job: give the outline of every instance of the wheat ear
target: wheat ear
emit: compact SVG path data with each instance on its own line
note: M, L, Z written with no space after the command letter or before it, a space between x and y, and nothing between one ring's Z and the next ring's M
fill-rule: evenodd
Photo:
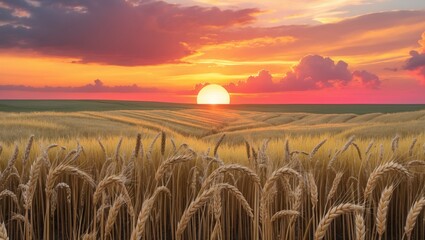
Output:
M1 175L0 179L1 187L0 189L4 187L4 185L5 181L8 176L12 171L18 156L19 150L18 146L16 144L14 151L9 159L6 167Z
M31 135L28 140L28 142L25 149L24 155L22 159L23 170L24 170L27 162L29 158L30 153L32 145L33 145L34 135Z
M318 190L317 185L315 181L314 176L312 172L309 172L307 176L309 189L310 191L310 197L313 208L316 207L318 200Z
M115 175L111 175L107 177L106 177L101 181L99 183L96 188L95 192L93 194L93 204L96 205L99 200L101 196L109 186L118 186L120 189L126 203L129 215L134 216L135 214L131 198L125 185L126 181L125 177L121 175L119 176Z
M50 197L53 191L54 185L57 180L58 177L63 175L65 174L69 174L74 175L84 180L92 186L94 187L95 183L93 179L90 175L76 167L71 166L62 164L54 168L50 168L49 172L46 179L46 197Z
M161 156L164 156L165 153L166 143L167 136L165 132L163 131L161 131L161 149L160 147Z
M224 186L229 184L217 184L217 185L204 191L199 195L198 195L196 199L190 203L189 207L185 210L178 223L176 233L176 239L181 239L181 236L185 229L186 229L187 225L194 214L210 200L216 192L221 190Z
M398 135L396 135L393 139L391 143L391 148L394 154L396 152L399 146L399 144L400 136Z
M327 230L334 219L343 214L363 210L363 207L358 205L347 203L343 204L341 204L330 209L326 214L320 221L318 225L314 235L314 239L317 240L323 239L325 235Z
M365 155L368 155L374 144L374 141L372 140L367 147L365 151Z
M326 143L328 139L325 139L323 140L313 148L309 155L310 159L314 157L314 156L322 146Z
M413 151L415 146L417 142L417 138L414 138L409 148L409 156L412 157L413 155Z
M238 164L228 164L230 165L225 165L220 167L215 170L206 178L201 187L200 192L201 192L207 188L217 177L229 171L238 171L248 176L253 182L259 186L261 186L260 181L260 179L256 173L249 168Z
M225 184L221 184L222 188L227 190L234 195L234 196L242 206L243 208L246 212L249 217L252 218L254 217L252 208L250 206L248 202L238 188L232 185L224 183Z
M161 133L160 131L153 139L150 145L149 146L149 147L146 154L148 160L152 160L152 154L154 145L159 137L160 137Z
M282 168L275 170L271 175L266 181L264 185L263 190L265 192L269 191L279 178L286 176L294 176L300 179L301 179L301 175L298 172L291 168L287 167L282 167Z
M217 156L218 149L224 139L224 137L227 135L223 134L219 139L216 144L213 151L213 156Z
M251 147L249 143L248 142L248 141L245 140L245 144L247 157L249 159L251 159L251 149L250 151Z
M26 185L26 189L24 196L24 207L29 210L32 206L32 202L35 191L38 184L37 183L40 173L42 164L42 160L41 158L37 158L31 165L29 177L29 179Z
M422 198L416 201L410 209L406 219L406 224L404 228L407 239L409 239L411 238L412 232L415 226L417 218L424 207L425 205L425 197L422 197Z
M8 234L4 223L1 223L0 226L0 240L9 240Z
M383 190L381 196L378 206L377 214L376 219L376 223L377 231L380 237L383 235L386 229L386 225L388 210L392 195L394 190L394 186L390 185Z
M342 154L343 153L348 149L355 139L355 138L354 134L353 136L351 136L342 148L340 153Z
M327 201L330 201L335 195L337 191L339 185L342 179L344 173L342 172L337 172L332 184L332 186L329 192L327 197Z
M151 197L144 202L141 210L138 216L136 226L132 233L131 240L136 240L141 239L145 231L145 226L148 219L153 208L155 202L160 193L164 192L167 195L171 197L171 194L169 190L164 186L162 186L157 188L156 187L155 191Z
M410 172L403 166L402 165L392 161L387 163L386 163L379 166L373 170L368 179L364 192L364 199L366 200L369 195L371 194L375 187L377 182L381 176L382 177L385 174L389 172L395 172L408 176L410 176Z
M112 206L109 211L106 223L105 230L105 235L108 236L111 232L114 226L115 221L117 216L118 216L119 211L124 203L125 203L125 198L121 194L118 198L116 198Z
M114 155L114 159L115 161L119 161L119 157L120 149L122 144L123 138L121 137L116 147L116 149Z
M282 210L276 213L271 217L271 221L273 222L283 217L290 216L299 216L300 213L298 211L292 210Z
M13 204L17 204L16 205L19 210L20 205L19 204L18 198L17 198L16 194L9 190L6 189L1 192L0 193L0 199L2 199L6 197L8 197L15 203Z
M134 149L132 158L136 159L137 158L138 158L140 150L142 144L141 139L142 135L139 133L138 133L136 138L136 142L135 149Z
M364 240L366 235L366 231L365 222L363 216L359 213L358 212L355 216L355 220L356 234L356 240Z
M173 156L162 162L155 174L155 179L158 183L162 178L165 173L166 173L169 168L175 164L186 162L193 159L195 157L195 153L192 151L189 152L189 153L181 155L175 156Z

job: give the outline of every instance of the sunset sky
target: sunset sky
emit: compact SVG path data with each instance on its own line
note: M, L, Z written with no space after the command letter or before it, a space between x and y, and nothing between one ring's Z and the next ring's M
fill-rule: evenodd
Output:
M263 1L241 0L164 0L0 0L0 99L105 99L180 102L195 103L197 93L207 83L221 84L231 95L231 103L425 103L425 0L267 0Z

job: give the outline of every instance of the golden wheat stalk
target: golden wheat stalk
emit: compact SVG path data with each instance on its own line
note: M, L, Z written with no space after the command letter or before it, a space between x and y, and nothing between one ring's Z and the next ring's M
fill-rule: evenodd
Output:
M108 158L107 154L106 149L104 146L104 145L101 140L102 139L98 138L97 141L104 155L106 161L107 157Z
M161 187L156 188L152 196L144 202L141 210L138 216L136 226L132 233L131 239L134 240L139 240L144 234L145 230L145 226L147 221L154 206L154 204L160 193L164 193L171 198L171 194L169 190L165 186L161 186Z
M414 228L416 224L416 221L420 213L424 207L425 205L425 197L422 197L414 203L412 207L410 209L406 219L406 223L404 228L407 239L410 239Z
M211 234L211 238L209 239L214 240L218 240L223 238L221 238L222 233L221 228L221 222L219 219L215 224L213 230Z
M161 131L161 149L160 147L161 156L164 156L165 153L166 143L167 136L165 132L163 131Z
M325 235L327 230L334 219L343 214L359 211L363 210L363 207L358 205L347 203L343 204L341 204L331 208L326 214L320 221L317 227L314 235L314 239L317 240L323 239Z
M269 208L270 202L272 198L275 194L272 194L271 191L275 185L278 179L288 176L292 176L297 177L300 181L301 182L301 176L298 172L291 168L286 167L282 167L282 168L275 170L271 175L266 181L263 188L263 193L261 197L260 206L260 217L262 222L264 223L269 220L269 213L270 209Z
M316 184L314 176L312 172L309 172L307 176L309 191L310 189L310 197L313 208L315 208L318 202L318 191L317 184Z
M393 139L391 143L391 148L394 154L396 152L399 146L399 144L400 136L398 135L396 135Z
M213 156L217 157L217 154L219 147L224 139L224 138L226 135L227 134L223 134L219 139L216 144L213 151Z
M122 144L123 138L121 137L116 147L116 149L114 155L114 160L118 162L119 161L120 153L120 149Z
M54 186L58 178L63 175L67 174L74 175L82 179L88 183L92 186L95 187L96 185L93 179L90 175L76 167L68 165L62 164L50 169L46 179L46 195L48 198L52 194Z
M409 148L409 156L412 157L414 153L414 149L417 142L417 138L414 138Z
M30 153L33 143L34 139L34 135L31 135L28 140L23 157L22 156L22 161L23 169L24 171L27 162L29 158Z
M174 165L179 163L183 163L191 160L194 159L195 155L195 154L193 151L189 151L188 153L181 155L173 156L168 158L167 160L163 161L157 170L155 175L155 179L158 183L161 180L163 176L167 171L169 169Z
M289 139L286 139L285 142L285 161L288 162L290 161L291 157L291 153L289 143Z
M333 165L341 153L341 150L337 150L331 159L329 160L327 168L328 170L333 169Z
M252 208L250 206L248 202L238 188L232 185L224 183L225 184L220 184L220 188L218 191L226 189L224 190L226 190L232 194L238 201L241 205L249 217L252 218L254 217Z
M132 154L132 158L131 159L133 160L137 158L138 158L140 150L142 144L141 140L142 136L140 133L138 133L136 138L136 142L135 147Z
M190 203L189 207L185 210L178 223L176 233L176 239L181 239L182 234L186 228L193 215L210 200L217 191L221 191L222 189L226 189L233 193L242 205L247 212L249 217L253 217L252 210L246 200L236 187L225 183L214 185L214 186L204 191L199 195L198 195L196 199Z
M360 160L364 159L362 158L362 154L360 149L358 145L357 145L354 141L351 145L355 148Z
M39 178L42 164L42 158L38 157L31 165L29 179L26 185L26 189L24 196L24 207L29 210L32 206L32 202L35 192L37 186L37 182Z
M341 172L337 172L332 184L332 185L327 197L327 201L329 201L334 198L334 195L335 197L339 185L341 181L344 174L344 173L340 171Z
M101 196L105 191L108 187L112 187L114 186L119 187L120 191L120 192L123 196L127 206L127 208L129 215L134 216L135 214L131 198L125 185L126 181L127 181L124 175L110 175L101 180L97 186L94 193L93 194L93 203L95 206L98 202Z
M355 139L355 138L354 134L353 136L351 136L342 148L340 152L341 154L345 152L347 149L348 151L348 149Z
M96 240L97 233L95 232L91 232L93 233L87 233L82 236L82 240Z
M403 166L400 164L393 161L386 163L380 165L373 170L368 179L364 192L364 199L368 199L366 198L371 194L375 187L378 180L385 174L389 172L395 172L406 176L410 176L411 175L409 171Z
M298 211L292 210L282 210L276 213L271 217L271 221L273 222L281 218L288 216L293 216L291 217L299 216L300 213Z
M256 173L249 168L238 164L228 164L230 165L225 165L220 167L215 170L206 178L201 187L200 192L201 192L206 189L209 185L211 185L218 176L220 176L225 173L231 171L238 171L245 174L246 175L256 184L260 187L261 187L260 179Z
M8 235L7 230L4 223L1 223L0 226L0 240L9 240L9 239Z
M110 208L108 216L106 222L105 231L105 235L108 236L111 232L114 226L116 219L121 208L125 203L126 202L124 197L123 195L119 195L115 200L111 208Z
M175 153L176 153L177 149L177 147L174 139L172 138L170 138L170 141L172 145L172 150L173 148L172 152Z
M161 136L161 132L159 132L153 139L147 151L146 156L148 160L152 160L152 154L154 146L154 145L160 136Z
M298 185L295 190L295 196L294 203L292 209L300 212L301 210L302 201L304 190L304 181L302 180L300 180Z
M245 145L247 157L247 159L251 159L251 147L249 143L247 143L249 142L245 140Z
M293 176L299 178L297 179L301 179L301 175L298 172L291 168L287 167L283 167L274 171L271 175L266 181L263 188L264 193L268 192L271 188L276 182L279 179L286 176Z
M325 139L323 140L313 148L309 155L310 159L314 157L314 156L319 150L327 141L329 139Z
M0 192L0 199L2 199L6 197L9 197L16 206L18 209L18 211L20 207L18 199L16 195L16 194L9 190L6 189Z
M365 151L365 155L368 155L374 145L374 140L371 140Z
M394 190L394 186L390 185L383 190L381 196L378 206L378 208L376 218L376 225L377 231L381 239L386 229L386 226L388 210L392 195Z
M14 150L6 166L6 167L2 173L0 177L0 189L3 189L5 181L8 176L12 171L18 156L19 150L18 145L16 145Z
M365 240L366 235L366 231L365 222L363 216L359 213L358 212L355 216L355 220L356 236L356 240Z

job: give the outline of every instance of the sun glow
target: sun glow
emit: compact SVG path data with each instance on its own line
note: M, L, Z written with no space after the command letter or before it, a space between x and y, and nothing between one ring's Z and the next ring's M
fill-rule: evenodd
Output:
M198 94L197 99L197 103L200 104L229 104L230 102L230 96L226 89L223 87L219 85L215 84L211 84L202 88Z

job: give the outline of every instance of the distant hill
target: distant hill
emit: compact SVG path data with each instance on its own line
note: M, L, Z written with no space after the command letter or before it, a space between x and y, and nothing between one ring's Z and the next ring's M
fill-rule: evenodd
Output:
M317 113L326 114L349 113L361 114L374 113L390 113L411 111L424 110L425 106L424 104L342 104L270 104L266 105L256 104L238 104L215 106L191 104L151 102L127 101L97 100L0 100L0 112L42 112L46 111L65 112L88 111L101 111L124 110L169 110L194 109L228 109L244 111L283 112L294 112Z

